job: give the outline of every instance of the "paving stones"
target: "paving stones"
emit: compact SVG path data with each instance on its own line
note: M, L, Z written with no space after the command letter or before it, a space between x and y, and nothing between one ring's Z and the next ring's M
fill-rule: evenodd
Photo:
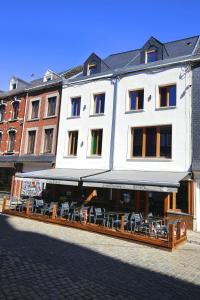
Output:
M178 250L171 253L166 251L153 248L146 246L75 229L9 216L0 215L0 299L75 299L118 299L199 299L200 291L200 246L196 243L190 242ZM194 239L200 239L198 235Z

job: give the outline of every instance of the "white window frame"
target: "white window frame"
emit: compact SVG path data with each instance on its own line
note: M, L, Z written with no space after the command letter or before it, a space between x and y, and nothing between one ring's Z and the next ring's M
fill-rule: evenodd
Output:
M59 93L57 92L54 93L46 95L45 100L45 107L44 118L46 119L50 118L54 118L58 116L58 107L59 97ZM56 97L56 104L55 115L49 116L47 115L48 109L48 99L53 97Z

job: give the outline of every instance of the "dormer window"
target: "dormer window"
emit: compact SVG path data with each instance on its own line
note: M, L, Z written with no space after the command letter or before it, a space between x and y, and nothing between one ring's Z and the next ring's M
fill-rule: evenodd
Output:
M12 86L12 90L16 89L17 88L17 84L15 83L13 83Z
M145 56L145 62L148 63L152 62L157 61L157 49L153 48L150 48L150 49L146 51Z
M97 65L96 61L93 61L89 63L88 66L88 71L87 75L92 75L97 73Z

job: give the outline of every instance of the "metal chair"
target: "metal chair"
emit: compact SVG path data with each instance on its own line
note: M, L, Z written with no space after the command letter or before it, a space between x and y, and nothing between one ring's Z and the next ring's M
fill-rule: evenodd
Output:
M60 212L60 216L63 217L67 217L68 219L69 215L69 208L70 210L69 202L65 202L63 203L62 203Z
M99 223L103 225L104 227L106 224L107 218L105 216L105 209L101 208L95 208L94 211L94 222L95 224Z

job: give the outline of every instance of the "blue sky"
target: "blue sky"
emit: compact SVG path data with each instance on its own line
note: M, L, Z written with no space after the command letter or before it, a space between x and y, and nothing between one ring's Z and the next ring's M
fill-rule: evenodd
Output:
M12 0L8 1L1 1L0 6L1 15L0 20L0 89L7 90L10 76L15 75L29 81L31 79L30 75L34 73L36 78L40 77L48 68L58 71L62 71L71 67L82 63L88 57L91 52L96 52L99 56L103 58L112 53L120 52L130 50L136 48L140 48L151 35L164 42L200 34L200 23L199 18L200 2L195 0L186 1L176 0L141 0L139 1L129 0L36 0Z

